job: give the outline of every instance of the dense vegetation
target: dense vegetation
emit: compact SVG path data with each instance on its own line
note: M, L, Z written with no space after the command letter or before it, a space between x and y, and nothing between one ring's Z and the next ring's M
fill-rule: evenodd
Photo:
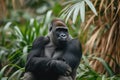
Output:
M0 5L2 5L0 8L1 12L0 13L0 80L19 80L22 78L24 70L26 59L27 54L28 54L32 44L33 40L39 36L46 35L48 32L49 24L52 18L57 17L59 17L65 20L67 25L68 25L70 32L70 34L74 37L79 37L80 40L82 44L83 50L84 55L83 56L80 64L78 70L77 76L77 80L120 80L120 49L119 51L120 45L119 39L120 33L120 1L118 0L94 0L72 0L74 1L64 0L60 1L58 0L54 1L54 0L21 0L0 0Z

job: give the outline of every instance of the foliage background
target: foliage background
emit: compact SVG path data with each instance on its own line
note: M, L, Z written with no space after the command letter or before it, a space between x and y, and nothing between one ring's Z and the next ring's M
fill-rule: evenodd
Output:
M120 36L120 1L118 0L64 0L12 0L0 0L0 80L20 80L22 77L24 72L24 68L27 54L28 54L32 44L33 40L37 37L45 35L48 33L49 24L52 18L59 17L65 20L67 25L68 25L70 33L73 37L78 37L80 40L82 44L83 50L84 55L83 56L80 64L78 70L77 76L77 80L119 80L120 78Z

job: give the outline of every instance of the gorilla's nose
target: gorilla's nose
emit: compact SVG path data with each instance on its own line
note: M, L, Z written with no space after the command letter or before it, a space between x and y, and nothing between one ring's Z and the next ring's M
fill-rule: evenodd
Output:
M62 38L67 38L66 34L63 34L63 33L59 36Z

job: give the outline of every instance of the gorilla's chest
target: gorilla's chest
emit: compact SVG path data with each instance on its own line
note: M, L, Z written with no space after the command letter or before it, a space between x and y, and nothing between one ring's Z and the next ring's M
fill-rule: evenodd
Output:
M53 58L57 59L56 58L62 57L63 53L64 55L64 50L59 50L54 48L56 47L45 47L45 52L44 50L45 55L44 56L46 57Z

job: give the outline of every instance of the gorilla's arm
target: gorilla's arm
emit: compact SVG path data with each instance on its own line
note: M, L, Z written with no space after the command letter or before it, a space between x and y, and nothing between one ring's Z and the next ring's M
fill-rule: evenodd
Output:
M44 47L49 41L50 40L46 37L47 38L43 37L39 37L41 38L36 39L33 44L32 47L32 48L29 54L28 55L27 59L26 68L25 67L26 71L35 72L42 71L46 71L47 69L47 64L51 59L43 57L41 57L41 56L43 52L42 52Z
M77 67L78 68L80 61L80 60L82 56L82 48L80 43L78 39L72 39L72 40L68 42L68 46L65 54L63 57L63 58L68 65L69 63L69 65L72 69L72 73L71 73L73 78L75 78L76 72Z
M73 40L69 42L68 48L66 52L66 59L67 61L65 62L69 62L69 64L71 67L73 69L77 67L78 67L78 66L80 62L80 60L82 56L82 48L79 40L77 39L73 39Z
M62 75L69 75L71 71L71 69L68 64L67 64L61 60L57 60L52 58L45 57L41 57L45 55L41 53L45 53L41 51L44 51L44 48L47 43L49 43L49 39L48 39L45 37L41 37L37 39L36 39L33 44L32 48L29 54L28 54L26 66L25 71L28 72L39 73L37 72L41 73L39 72L43 73L41 72L46 72L51 70L56 71L54 72Z

